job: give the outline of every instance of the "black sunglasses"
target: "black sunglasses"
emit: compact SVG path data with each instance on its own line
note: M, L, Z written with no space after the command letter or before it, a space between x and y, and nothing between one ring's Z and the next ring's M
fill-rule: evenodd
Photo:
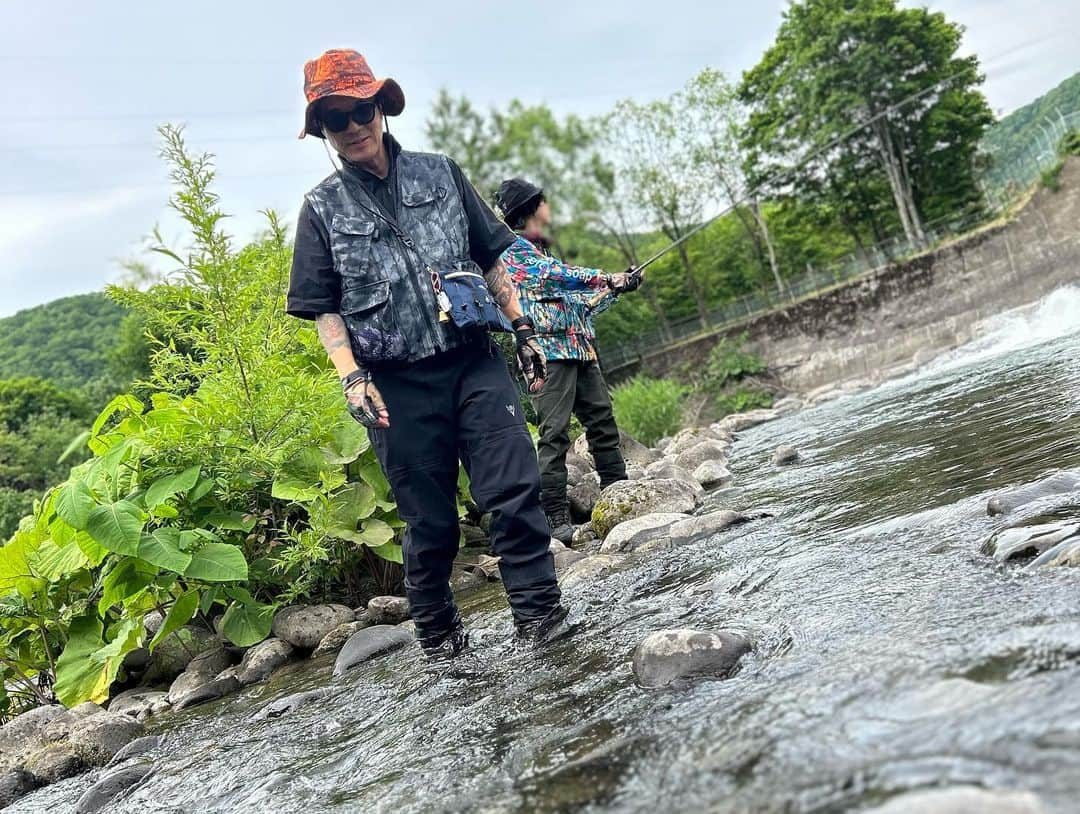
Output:
M350 111L337 110L333 109L321 111L319 115L319 119L324 129L332 133L339 133L344 131L348 128L350 120L360 125L368 124L374 119L375 113L378 108L378 103L371 101L361 101Z

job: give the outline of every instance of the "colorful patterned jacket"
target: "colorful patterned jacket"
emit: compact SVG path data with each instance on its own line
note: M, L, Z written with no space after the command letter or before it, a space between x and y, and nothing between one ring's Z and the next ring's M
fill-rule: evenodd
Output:
M607 309L617 298L608 290L603 271L566 265L520 234L515 241L503 254L502 258L519 291L519 296L524 313L533 320L542 351L549 360L597 361L592 315ZM602 294L594 307L588 303Z

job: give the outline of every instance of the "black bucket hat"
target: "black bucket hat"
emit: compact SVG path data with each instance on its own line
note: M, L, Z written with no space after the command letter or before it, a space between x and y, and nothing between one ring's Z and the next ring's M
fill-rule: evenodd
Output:
M528 204L543 195L543 189L521 178L517 177L504 180L501 184L496 195L496 202L505 220L512 221L515 215Z

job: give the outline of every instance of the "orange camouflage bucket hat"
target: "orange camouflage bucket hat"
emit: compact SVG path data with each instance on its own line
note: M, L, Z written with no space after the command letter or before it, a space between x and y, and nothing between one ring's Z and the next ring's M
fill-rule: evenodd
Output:
M331 49L304 65L304 92L308 103L305 113L305 125L299 139L308 134L321 138L325 138L317 114L317 101L330 96L345 96L363 100L378 97L384 115L395 116L401 113L405 104L403 90L393 78L376 79L364 57L359 52L349 49Z

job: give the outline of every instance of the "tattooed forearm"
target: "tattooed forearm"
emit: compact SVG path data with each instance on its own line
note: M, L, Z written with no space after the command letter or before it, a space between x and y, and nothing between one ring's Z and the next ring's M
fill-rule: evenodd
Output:
M516 299L516 290L503 261L499 259L492 268L485 273L485 279L488 289L496 303L504 310Z
M332 357L336 351L350 346L349 335L341 315L336 313L327 313L316 316L316 325L320 340L328 355Z

